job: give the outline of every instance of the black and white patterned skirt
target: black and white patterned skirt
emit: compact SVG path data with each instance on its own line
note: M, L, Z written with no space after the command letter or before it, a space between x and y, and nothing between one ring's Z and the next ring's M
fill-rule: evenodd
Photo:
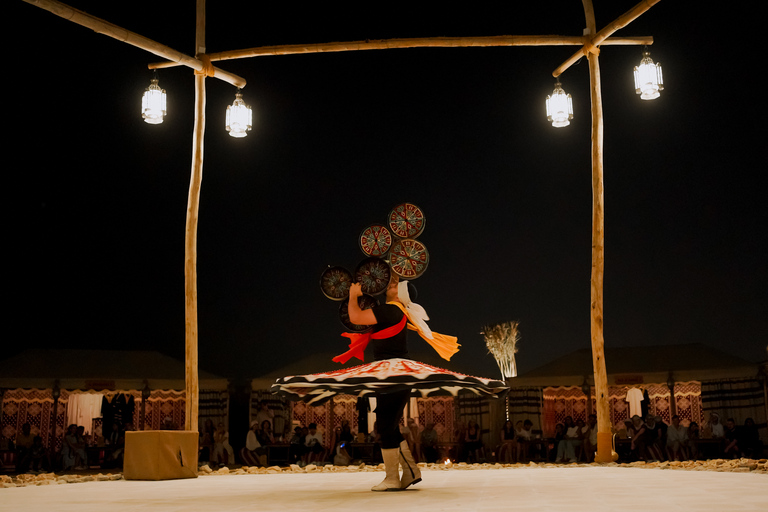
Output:
M303 401L312 405L318 405L339 394L346 394L360 397L382 393L389 393L409 389L414 396L423 397L451 395L456 396L460 391L465 390L481 396L500 398L509 390L503 381L465 375L408 359L393 358L328 372L279 378L272 386L272 392L295 401Z

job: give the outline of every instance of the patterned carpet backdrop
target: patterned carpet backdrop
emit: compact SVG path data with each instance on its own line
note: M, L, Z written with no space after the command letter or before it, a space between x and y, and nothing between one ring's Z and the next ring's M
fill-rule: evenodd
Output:
M570 416L575 420L587 420L587 399L580 386L548 387L543 390L544 413L543 430L545 436L554 436L555 425L564 421L565 417ZM702 404L702 384L697 381L675 383L674 390L676 409L683 425L687 426L692 420L701 424L704 419ZM640 386L649 399L643 406L649 413L662 418L667 425L671 422L670 401L670 391L666 384L646 384ZM630 386L609 386L609 408L611 415L611 423L617 431L622 429L624 421L630 418L630 407L626 399ZM592 402L591 411L595 410L594 388L591 389Z
M62 390L55 415L53 413L53 394L51 389L8 389L3 395L0 423L0 433L4 439L14 439L24 423L30 423L32 435L41 435L45 446L50 446L54 422L56 429L53 443L54 451L60 451L67 425L68 405L73 395L86 393L104 395L108 401L120 395L133 399L132 416L129 420L135 429L141 428L141 390L115 390L105 391L83 390ZM156 430L160 428L165 418L169 417L176 428L183 428L185 423L185 392L173 390L152 390L144 406L143 430ZM226 415L227 392L202 390L200 394L200 417L222 417ZM87 426L92 433L91 442L95 444L102 435L103 418L100 416L91 418L91 424ZM129 419L123 418L123 422L127 423Z
M316 423L319 432L323 434L323 440L326 447L330 447L333 442L333 433L346 419L350 424L353 434L358 434L358 420L357 397L350 395L338 395L319 406L312 406L302 402L291 402L292 408L291 419L302 426L307 426L311 423ZM456 434L455 402L453 397L417 398L418 418L417 422L422 427L428 423L433 424L441 442L453 442Z

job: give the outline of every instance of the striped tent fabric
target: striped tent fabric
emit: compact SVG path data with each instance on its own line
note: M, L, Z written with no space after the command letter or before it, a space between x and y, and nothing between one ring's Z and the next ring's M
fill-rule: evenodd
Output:
M544 394L542 388L534 387L529 387L525 388L515 388L510 390L506 397L509 417L513 422L522 421L527 419L531 421L533 425L533 430L543 430L543 425L541 416L544 400Z
M496 397L502 396L508 389L502 381L465 375L408 359L393 358L329 372L307 375L280 377L272 387L272 392L287 397L292 400L303 401L312 405L321 404L337 394L346 394L356 396L364 396L382 392L393 392L409 388L415 396L424 398L432 396L449 395L456 396L463 389L481 396Z
M763 386L756 378L743 378L739 379L725 379L706 381L702 381L701 390L702 406L705 413L717 412L723 422L728 418L734 418L736 425L743 425L745 419L752 418L765 437L766 425L765 396Z

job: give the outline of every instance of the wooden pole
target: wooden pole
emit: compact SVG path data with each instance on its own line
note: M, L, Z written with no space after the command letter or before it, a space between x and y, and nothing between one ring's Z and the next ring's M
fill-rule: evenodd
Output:
M206 104L205 73L195 73L195 112L194 116L192 165L186 221L185 244L185 349L186 356L185 363L186 373L185 430L198 431L199 384L198 379L198 337L196 251L200 192L202 179L203 163L203 146L205 127L205 108ZM205 49L205 0L197 0L196 50Z
M488 47L511 46L576 46L585 44L584 37L580 36L537 35L523 36L507 35L509 36L410 38L375 40L268 46L219 52L207 55L212 62L224 60L268 56L351 51L397 49L423 47ZM604 40L602 45L649 45L653 43L653 38L649 36L613 38ZM173 62L150 63L149 68L156 69L178 66L182 64Z
M557 77L586 54L591 53L598 53L597 47L608 43L610 35L627 25L661 0L643 0L627 12L609 24L596 34L594 27L584 38L584 44L583 48L575 53L553 72L553 76ZM650 40L642 44L646 45L653 45L653 38L646 38ZM594 12L591 6L590 9L592 19L594 19ZM632 43L622 43L625 44L634 44ZM585 4L585 13L587 8Z
M589 65L590 79L592 126L591 136L592 146L592 177L593 199L591 293L591 341L593 357L593 370L595 386L597 423L598 428L597 439L598 444L595 462L612 462L612 440L606 365L604 354L603 321L604 236L604 195L603 172L603 122L600 73L597 53L588 52L587 57ZM591 0L583 0L588 33L593 34L595 30L595 19Z
M27 3L37 6L67 20L91 29L100 34L105 35L139 48L170 61L177 65L183 65L198 71L204 70L205 63L136 33L127 30L82 11L73 8L56 0L23 0ZM241 88L245 87L246 81L239 76L217 68L213 68L213 73L210 75Z

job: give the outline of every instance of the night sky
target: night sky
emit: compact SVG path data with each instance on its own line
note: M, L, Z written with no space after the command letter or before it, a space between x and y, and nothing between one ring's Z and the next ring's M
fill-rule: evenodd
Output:
M575 117L570 126L556 130L545 119L544 101L555 85L551 72L578 49L569 47L433 48L260 57L216 64L248 80L242 96L254 111L254 129L245 139L230 138L224 129L225 108L234 101L235 87L215 79L207 79L207 124L198 238L199 348L201 369L226 377L254 377L315 353L344 352L338 305L321 294L318 279L328 264L354 268L363 257L356 238L367 225L383 223L394 205L412 201L426 213L426 228L419 238L430 252L429 269L415 282L434 331L458 336L463 349L445 367L493 377L499 373L480 333L484 325L518 319L522 336L516 363L521 373L590 344L591 190L589 73L586 58L560 76L563 87L573 98ZM7 330L5 356L33 347L155 350L184 358L184 231L192 153L193 71L182 67L159 70L160 84L168 93L168 115L163 125L147 125L140 117L140 97L153 75L146 65L160 58L16 0L7 19L19 28L7 47L5 163ZM756 13L664 0L616 35L655 37L650 56L663 65L665 88L659 100L642 102L634 91L632 71L642 58L642 46L604 46L600 55L605 125L605 346L646 346L702 342L754 362L766 359L767 303L766 180L763 84L756 75L763 48ZM581 1L519 3L511 15L503 2L470 2L461 7L342 3L264 5L251 2L208 2L208 52L270 45L410 37L545 34L580 35L585 24ZM191 55L194 51L194 1L145 4L124 1L70 1L75 7ZM634 5L634 1L595 1L598 30ZM414 358L438 362L414 336ZM316 371L335 367L328 359Z

